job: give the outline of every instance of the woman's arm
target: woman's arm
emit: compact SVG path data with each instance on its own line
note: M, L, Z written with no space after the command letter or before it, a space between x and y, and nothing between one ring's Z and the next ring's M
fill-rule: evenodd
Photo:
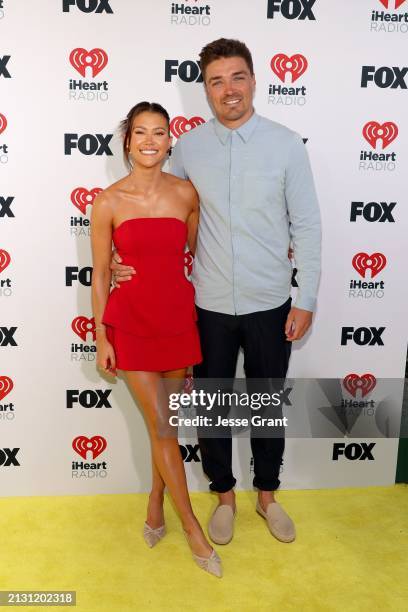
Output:
M115 373L115 357L113 349L106 337L106 329L102 322L103 315L109 295L111 278L110 264L112 245L112 232L113 208L109 196L103 191L95 200L92 211L91 220L91 238L93 263L92 286L92 305L96 329L98 365L107 372Z
M189 201L191 205L191 211L189 215L187 220L188 234L187 240L189 249L193 256L195 255L197 239L198 228L199 218L199 198L197 193L195 189L191 183L189 183L188 195Z

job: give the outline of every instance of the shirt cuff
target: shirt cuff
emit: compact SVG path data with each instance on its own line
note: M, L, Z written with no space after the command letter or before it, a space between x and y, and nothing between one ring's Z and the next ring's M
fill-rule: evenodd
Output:
M299 295L298 295L293 306L297 308L309 311L314 312L314 311L316 307L316 302L317 302L316 298Z

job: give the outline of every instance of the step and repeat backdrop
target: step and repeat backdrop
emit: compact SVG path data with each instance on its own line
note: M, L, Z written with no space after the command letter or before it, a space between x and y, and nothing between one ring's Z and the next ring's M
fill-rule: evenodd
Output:
M257 112L300 133L310 154L321 207L323 230L323 270L313 331L293 349L289 375L294 378L339 378L343 402L355 423L362 413L375 414L384 398L378 380L401 379L388 398L393 414L382 413L386 435L368 437L362 429L357 435L330 419L326 437L288 438L281 477L283 489L390 484L394 483L407 335L406 315L408 304L402 246L407 230L406 174L408 154L407 86L408 0L153 0L43 0L39 2L0 0L0 495L85 494L147 491L150 484L150 450L144 422L123 380L102 378L95 368L95 334L90 299L92 266L89 235L91 207L98 192L125 174L118 125L132 105L142 100L158 101L170 111L173 140L210 118L197 55L204 44L222 36L243 39L253 52L257 84L255 103ZM207 489L196 439L179 440L191 490ZM234 463L239 488L251 488L253 466L248 438L234 440ZM322 385L319 406L329 402ZM237 374L243 374L241 355Z

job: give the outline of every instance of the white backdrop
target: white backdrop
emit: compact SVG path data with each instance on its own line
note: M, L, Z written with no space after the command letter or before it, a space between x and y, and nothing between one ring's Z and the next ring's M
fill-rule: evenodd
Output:
M195 63L202 45L221 36L242 38L253 52L257 84L256 111L293 129L306 138L320 200L323 225L323 271L313 332L293 349L289 375L295 377L335 377L371 373L377 378L403 377L407 335L406 314L408 298L400 248L407 229L405 173L408 141L406 55L408 20L408 3L391 0L274 0L189 0L174 2L167 0L44 0L38 2L0 1L0 491L2 495L101 493L147 491L150 482L149 445L143 421L122 379L113 384L96 373L91 332L80 338L70 325L78 317L91 318L89 276L91 261L88 231L93 189L105 187L126 173L116 128L131 106L144 99L162 103L173 117L210 119L202 83L191 80L199 71ZM288 439L282 476L283 489L394 483L398 439ZM248 440L235 441L234 460L239 488L251 487L251 458ZM333 443L375 443L372 461L354 461L344 456L332 461ZM381 334L383 345L340 344L344 328L385 328ZM184 441L188 480L192 490L208 487L193 448L197 441ZM106 448L95 458L72 449L74 438L105 438ZM108 141L112 156L102 150L84 155L78 148L64 152L64 143L77 141L69 134L77 134L84 152L89 153L94 142ZM85 393L68 409L67 390L82 392L99 389L99 398L108 396L110 408L95 405L93 393ZM376 292L349 293L350 281L370 282L370 265L378 283ZM86 461L97 468L72 470L72 462ZM194 127L179 118L173 130ZM269 92L275 85L288 88L271 98ZM361 151L378 157L361 164ZM291 95L291 64L298 95ZM363 399L376 401L375 388ZM92 76L91 63L101 70ZM370 264L371 254L382 254Z

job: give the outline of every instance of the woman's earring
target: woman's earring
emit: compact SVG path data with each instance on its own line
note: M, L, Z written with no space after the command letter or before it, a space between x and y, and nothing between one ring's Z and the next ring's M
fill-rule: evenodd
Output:
M167 152L169 157L172 155L172 151L173 147L170 147Z

